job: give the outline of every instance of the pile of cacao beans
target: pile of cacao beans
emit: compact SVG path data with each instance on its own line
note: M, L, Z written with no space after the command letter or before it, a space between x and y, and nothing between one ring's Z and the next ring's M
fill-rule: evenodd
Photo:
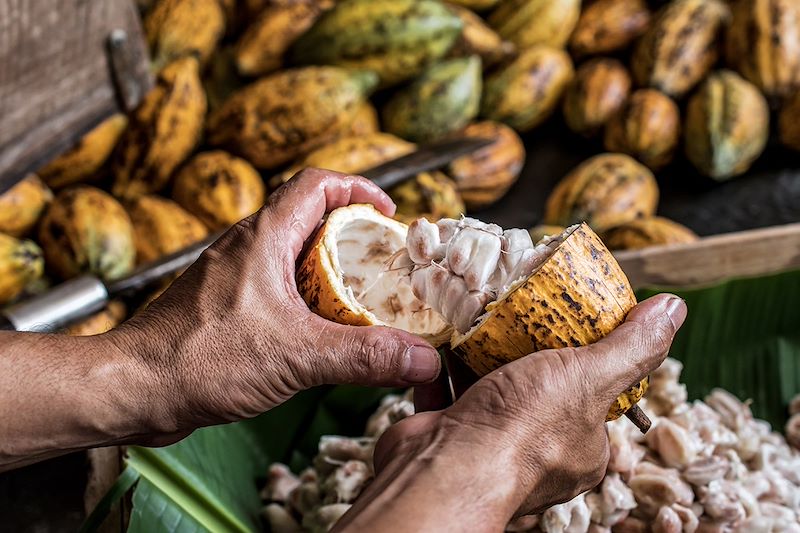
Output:
M792 415L785 429L786 437L772 431L769 424L753 417L748 404L717 388L703 401L688 402L686 388L679 381L682 365L669 358L651 377L650 389L640 404L654 418L653 428L645 437L623 419L609 423L610 458L605 478L598 487L536 515L518 517L506 526L508 532L569 533L755 533L800 533L800 395L792 403ZM374 477L372 451L379 436L394 423L415 413L410 391L403 396L388 395L368 421L363 437L324 436L311 466L296 475L280 462L270 466L261 496L265 504L263 514L273 533L326 532L347 510Z

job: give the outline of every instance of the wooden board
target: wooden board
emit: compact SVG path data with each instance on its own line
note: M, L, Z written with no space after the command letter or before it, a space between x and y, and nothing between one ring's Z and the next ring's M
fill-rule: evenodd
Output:
M74 144L83 133L114 112L134 106L152 84L139 17L133 0L0 0L0 194L23 176ZM111 65L109 50L109 37L114 30L124 32L126 42L117 53L124 58L117 65L125 64L124 70ZM117 80L122 90L117 92Z

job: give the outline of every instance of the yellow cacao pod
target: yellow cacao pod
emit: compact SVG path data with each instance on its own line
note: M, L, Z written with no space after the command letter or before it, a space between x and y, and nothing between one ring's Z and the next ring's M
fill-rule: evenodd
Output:
M27 235L35 226L47 205L53 198L52 192L36 175L30 174L7 191L0 195L0 232L16 237Z
M635 250L654 246L678 244L696 241L698 237L692 230L678 223L666 218L654 216L634 220L610 230L601 237L610 250Z
M73 336L85 336L98 335L106 332L112 329L121 323L126 318L126 307L123 302L116 300L110 302L104 309L78 322L71 325L67 328L66 333Z
M579 18L575 29L570 37L569 46L571 52L578 57L612 52L624 48L645 32L650 22L651 15L644 0L597 0L584 8Z
M6 234L0 233L0 305L9 303L20 295L29 283L42 277L44 267L41 248L32 241L28 240L21 240Z
M418 218L424 217L431 221L436 221L442 218L460 218L466 211L463 201L460 197L456 183L451 179L442 173L437 171L420 173L414 178L392 188L387 192L397 206L396 219L408 223Z
M590 136L600 131L612 115L622 107L628 97L632 81L627 70L618 60L606 58L598 58L586 62L577 69L574 79L567 89L564 96L563 111L566 124L571 130L583 135Z
M154 195L144 195L131 201L127 207L133 226L135 239L137 263L145 263L154 261L161 257L178 251L204 238L209 231L198 218L185 210L172 200Z
M208 61L225 29L225 14L218 0L158 0L144 20L144 28L151 52L158 67L184 56L192 56L198 58L203 65Z
M504 0L488 17L489 24L496 30L501 37L512 42L521 49L527 48L538 45L545 45L555 47L564 47L578 20L580 13L581 0Z

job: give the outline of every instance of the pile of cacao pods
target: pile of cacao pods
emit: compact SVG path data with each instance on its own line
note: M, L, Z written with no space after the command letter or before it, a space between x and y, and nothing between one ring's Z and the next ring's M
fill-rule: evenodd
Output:
M608 151L580 165L553 190L542 226L531 231L536 235L557 232L557 227L586 219L615 249L684 242L697 238L689 229L655 215L659 191L654 175L682 150L699 171L718 180L744 173L767 143L771 110L776 112L780 142L800 150L800 78L800 7L797 0L675 0L648 4L642 0L138 0L157 84L134 112L103 120L76 145L0 197L0 307L86 271L114 280L138 265L179 249L256 211L270 192L306 165L356 173L411 151L416 144L461 134L494 137L495 143L438 171L423 173L390 191L401 219L453 217L494 204L516 182L526 157L520 135L551 123L559 114L577 135L593 137ZM101 330L126 314L116 308L101 317Z

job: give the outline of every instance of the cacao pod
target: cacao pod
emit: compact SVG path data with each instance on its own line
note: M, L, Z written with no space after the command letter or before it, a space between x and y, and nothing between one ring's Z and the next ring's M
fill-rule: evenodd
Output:
M0 232L15 237L20 237L28 234L38 221L47 205L52 199L52 192L36 175L30 174L0 196Z
M321 2L301 1L285 5L271 5L261 12L236 43L236 64L238 72L244 76L260 76L279 69L283 65L284 55L297 38L310 28L324 11L333 7L334 1Z
M710 70L718 58L718 42L723 28L730 16L730 11L727 5L719 0L675 0L664 7L658 12L653 22L636 46L632 60L632 69L635 79L639 85L653 87L670 96L679 98L693 88Z
M44 264L41 249L31 240L21 240L6 234L0 233L0 305L10 302L22 293L26 286L37 279L41 278L44 268Z
M505 0L488 16L488 22L498 33L502 38L512 42L520 49L538 45L545 45L558 48L564 46L569 38L579 18L581 4L580 0Z
M468 125L463 132L466 136L494 139L493 143L476 151L469 155L461 157L451 162L446 169L447 175L454 179L464 203L469 210L481 209L499 200L517 180L525 162L525 149L522 141L513 129L500 123L484 121Z
M364 100L364 96L375 86L377 80L374 74L368 71L352 72L336 67L306 67L283 71L263 78L234 93L221 107L210 116L208 140L211 144L242 156L258 168L270 169L285 163L333 139L351 125Z
M53 160L45 166L36 172L51 188L57 189L82 182L88 181L95 177L104 166L128 124L128 119L125 115L117 113L106 119L81 138L79 142L69 150Z
M435 221L441 218L460 218L465 212L465 207L454 181L439 171L420 173L414 178L392 188L387 192L397 206L395 218L407 223L422 217Z
M246 85L246 80L239 76L235 63L235 49L231 46L226 46L218 49L214 52L206 69L202 81L206 95L208 112L211 113L217 110L233 93Z
M144 195L133 200L126 206L133 225L135 241L137 264L155 261L161 257L178 251L206 237L208 231L202 222L196 217L185 210L172 200L154 195Z
M356 110L350 124L339 133L338 137L347 137L373 134L380 131L380 127L378 113L374 106L368 101L364 101Z
M130 126L122 136L112 170L114 175L113 194L118 197L131 197L160 191L166 186L173 172L188 156L196 146L201 135L207 106L206 97L199 76L199 67L196 59L187 57L175 61L161 70L155 86L132 115Z
M106 332L112 329L121 323L126 318L126 307L123 302L116 300L108 303L106 307L100 311L68 327L66 333L73 336L85 336L98 335Z
M460 18L463 25L463 29L458 39L451 49L448 56L457 57L476 55L480 57L484 68L497 63L512 56L515 50L513 43L505 41L476 14L466 8L457 5L449 4L448 8Z
M800 88L800 3L796 0L739 0L734 3L732 21L727 33L726 50L727 62L746 79L757 86L766 95L772 99L784 98Z
M616 59L598 58L586 62L577 69L575 78L565 92L563 107L564 118L568 127L577 133L588 136L595 134L604 126L609 119L625 102L630 91L631 79L625 67Z
M635 250L654 246L686 243L698 240L697 235L687 227L666 218L654 216L631 221L608 231L603 236L603 241L610 250Z
M448 0L449 3L464 7L474 11L483 11L491 8L495 6L500 0Z
M610 119L605 129L604 144L607 151L625 153L634 157L655 171L668 164L672 159L680 138L680 112L676 103L669 97L653 89L641 89L634 92L619 112Z
M128 274L134 265L135 251L133 228L129 217L124 208L111 196L97 188L86 186L77 186L59 192L46 211L39 228L39 241L43 248L48 270L64 280L82 273L91 273L107 280L113 280Z
M295 59L304 64L330 64L348 68L372 70L379 75L383 87L417 76L429 65L446 54L463 30L461 20L438 1L428 0L341 0L334 8L323 15L312 28L298 39L294 48Z
M190 56L198 58L201 63L205 64L214 50L225 29L225 15L218 0L158 0L144 20L144 29L157 69L181 57Z
M564 226L541 224L530 229L529 231L533 243L536 244L546 237L556 237L562 234L566 229Z
M573 66L568 54L562 50L541 46L537 46L524 51L511 63L491 74L486 78L481 106L481 117L505 123L519 131L525 132L532 129L548 118L556 107L564 90L573 77Z
M575 28L570 38L569 47L573 54L578 57L613 52L626 47L645 32L650 22L651 14L644 0L598 0L588 5L582 12Z
M688 102L685 126L685 149L687 157L700 172L717 180L724 180L744 173L759 156L765 148L769 132L769 109L764 97L755 86L732 71L722 70L711 74Z
M800 151L800 115L800 91L784 101L780 110L778 119L779 121L779 136L781 143L787 147L797 151Z
M265 200L265 188L260 175L248 162L222 151L211 151L195 155L176 175L173 191L173 199L185 209L201 220L210 230L224 229L240 221L261 208Z
M402 138L417 142L434 140L462 128L477 115L480 103L482 79L480 61L476 55L470 58L448 60L432 66L419 78L409 86L395 93L383 109L382 122L385 130Z
M584 221L599 232L618 226L639 218L655 215L659 194L658 186L651 171L627 155L606 153L595 156L583 162L558 183L546 202L544 224L564 226Z

